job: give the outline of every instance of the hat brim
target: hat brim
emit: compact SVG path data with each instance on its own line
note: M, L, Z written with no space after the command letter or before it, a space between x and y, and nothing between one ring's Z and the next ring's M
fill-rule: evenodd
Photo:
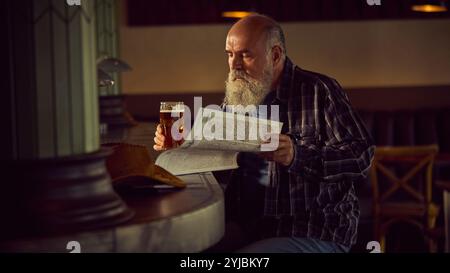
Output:
M143 188L146 187L156 187L162 183L169 186L176 188L186 188L186 183L178 177L173 175L161 167L156 165L151 165L148 170L145 171L145 173L137 174L132 174L124 176L115 177L112 181L114 187L119 187L130 186Z
M101 146L112 148L113 152L106 160L106 164L114 186L117 187L121 187L121 184L132 185L135 187L149 187L164 184L171 187L180 188L186 187L185 182L176 176L159 166L155 165L150 156L146 147L142 145L123 143L108 143Z

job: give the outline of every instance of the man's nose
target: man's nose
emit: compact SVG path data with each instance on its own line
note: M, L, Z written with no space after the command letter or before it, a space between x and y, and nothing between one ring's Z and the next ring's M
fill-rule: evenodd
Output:
M238 70L242 69L242 59L236 56L235 56L233 57L232 58L230 64L230 68L233 70Z

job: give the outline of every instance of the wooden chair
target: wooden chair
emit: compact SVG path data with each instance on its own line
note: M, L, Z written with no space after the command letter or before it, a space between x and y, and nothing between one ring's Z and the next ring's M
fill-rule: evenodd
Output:
M404 222L414 225L422 230L429 248L430 252L435 252L437 248L436 243L426 234L435 227L436 219L440 208L432 202L432 176L434 160L438 150L438 145L431 145L427 146L420 146L376 147L375 154L370 174L373 192L374 226L374 233L375 237L380 243L383 253L386 247L386 235L392 224L399 222ZM403 170L405 174L399 178L399 170Z

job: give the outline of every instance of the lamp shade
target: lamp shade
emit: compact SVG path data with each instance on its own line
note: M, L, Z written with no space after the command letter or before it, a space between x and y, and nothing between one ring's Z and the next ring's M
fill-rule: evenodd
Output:
M127 63L120 59L111 57L107 57L100 60L97 66L105 72L111 73L118 72L124 72L132 70L130 66Z
M222 17L227 18L239 19L247 16L252 14L253 13L257 10L255 1L253 0L226 0L223 2L222 9L222 14L221 12Z
M97 71L98 81L98 86L103 87L105 87L114 85L114 81L113 78L104 71L102 69L98 69Z
M417 1L413 1L411 8L413 11L420 12L432 13L439 12L444 12L448 11L447 2L448 1L440 0L415 0Z

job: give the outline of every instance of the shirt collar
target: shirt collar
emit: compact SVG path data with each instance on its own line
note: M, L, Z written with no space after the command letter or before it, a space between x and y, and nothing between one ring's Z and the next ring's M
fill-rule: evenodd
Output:
M289 98L289 91L291 88L292 79L294 71L295 66L292 62L288 57L286 57L284 65L283 70L280 76L280 80L275 90L269 93L265 101L270 103L272 104L287 103L287 102ZM266 101L269 100L271 101Z

